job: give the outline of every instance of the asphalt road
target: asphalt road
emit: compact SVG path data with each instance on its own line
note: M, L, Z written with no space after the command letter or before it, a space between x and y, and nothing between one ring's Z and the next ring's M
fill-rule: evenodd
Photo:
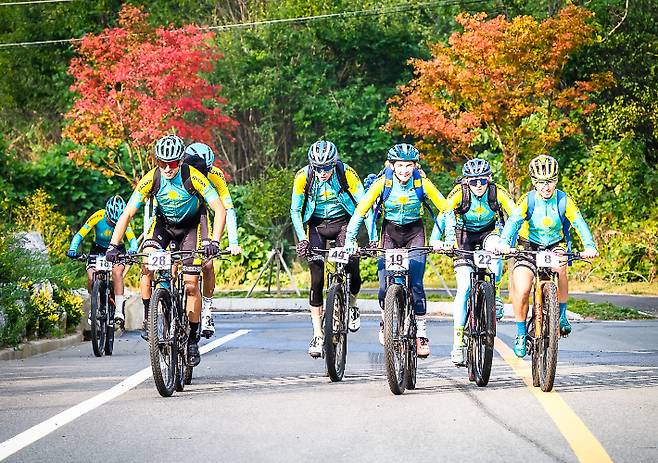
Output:
M554 393L544 393L526 384L530 361L515 360L510 348L515 325L500 323L491 381L485 389L469 383L465 370L450 364L451 321L436 319L429 323L433 356L419 363L418 388L401 396L391 395L385 377L382 348L377 341L378 319L365 316L361 330L351 336L345 381L332 384L324 373L323 360L311 360L305 352L311 331L307 314L216 314L216 341L235 332L234 338L204 354L190 386L170 398L160 398L151 379L146 345L135 332L118 339L113 357L94 358L89 342L23 360L0 362L0 460L21 462L62 461L82 462L175 461L277 462L342 461L527 461L540 462L613 461L646 462L658 461L655 426L658 409L658 321L574 323L574 334L560 342L559 364Z

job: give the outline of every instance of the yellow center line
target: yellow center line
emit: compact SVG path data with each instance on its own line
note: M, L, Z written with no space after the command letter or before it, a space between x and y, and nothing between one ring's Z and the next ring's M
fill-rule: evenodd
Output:
M518 358L510 348L499 339L496 339L495 348L504 360L525 383L554 422L573 450L580 463L599 463L612 462L611 458L598 440L558 393L554 391L548 392L542 392L540 388L533 386L531 372L530 363Z

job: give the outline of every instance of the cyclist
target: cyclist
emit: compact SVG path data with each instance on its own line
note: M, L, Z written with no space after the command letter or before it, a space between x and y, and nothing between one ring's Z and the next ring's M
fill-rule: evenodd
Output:
M427 198L441 213L445 213L446 230L454 232L454 214L448 210L448 202L429 179L422 174L418 166L420 153L413 145L402 143L390 148L387 155L388 164L383 173L371 186L367 193L356 209L347 229L346 250L353 253L356 249L356 236L366 214L375 206L376 212L382 205L384 212L380 246L387 249L423 246L425 242L425 232L422 219L424 206L429 209ZM424 358L430 354L429 340L426 327L426 301L423 283L426 261L426 254L421 256L410 256L409 269L415 313L417 317L417 348L418 356ZM379 259L378 268L380 286L378 298L383 310L386 287L386 275L383 259ZM440 233L436 219L430 241L438 248L442 247L438 237ZM380 322L379 342L383 344L383 322ZM448 235L445 242L454 242L454 236ZM376 229L374 222L378 213L374 213L372 229Z
M195 251L199 245L198 229L201 215L201 197L215 212L212 240L204 246L205 255L215 255L219 250L219 241L225 225L226 211L216 191L205 176L193 167L181 163L185 147L183 140L174 135L167 135L157 141L155 147L155 155L158 166L151 170L140 180L115 228L106 256L109 261L115 260L120 252L118 245L130 220L149 196L157 200L156 213L147 233L143 245L143 252L148 253L165 249L170 245L172 250ZM188 258L182 261L182 268L187 296L187 308L191 334L188 340L188 363L195 367L201 361L198 346L198 330L200 318L201 302L198 286L199 262L193 258ZM154 271L149 271L144 263L140 284L145 316L145 332L151 293L151 283Z
M483 248L484 239L492 234L499 234L504 222L503 212L508 216L512 215L515 205L513 200L503 187L492 182L491 165L485 160L476 158L468 161L463 165L462 176L447 198L450 209L454 211L456 216L456 234L457 244L460 249L472 251L477 247ZM474 270L473 256L463 256L454 260L457 288L454 303L453 315L454 330L451 360L457 365L463 365L464 329L467 312L467 303L470 291L471 274ZM496 318L501 319L504 314L504 305L498 293L496 299ZM500 282L503 271L502 261L497 259L496 283Z
M203 143L195 142L185 148L185 156L198 156L205 163L207 170L207 178L217 191L220 199L226 210L226 223L229 245L228 249L234 255L240 254L242 251L238 243L237 218L230 193L223 173L221 169L213 165L215 158L213 150L207 145ZM215 278L213 260L208 260L202 267L203 278L201 324L201 331L204 336L211 337L215 331L212 313L212 298L215 287ZM211 229L205 206L203 206L201 234L202 245L208 242L208 236Z
M298 240L297 255L308 258L311 277L311 286L309 294L309 302L313 328L313 334L308 351L309 355L315 359L322 355L323 336L321 322L323 303L324 273L324 256L311 254L311 248L325 248L328 240L335 240L335 246L342 246L345 241L345 235L349 218L354 212L357 203L362 199L364 192L362 184L356 171L339 160L338 150L332 142L320 140L312 144L307 153L309 164L298 171L294 179L290 212L294 229ZM360 328L360 315L356 300L361 284L358 258L353 256L345 268L350 278L349 317L349 329L354 332ZM371 241L376 241L376 235L370 234ZM304 227L308 226L308 236Z
M498 250L506 254L511 252L511 247L518 237L518 247L527 250L549 250L559 253L565 251L565 245L570 251L569 227L573 225L581 239L585 248L579 255L583 258L592 258L599 255L590 230L572 199L560 190L556 189L559 171L558 163L553 157L546 155L539 155L529 163L529 173L534 189L520 198L514 214L510 216L504 228ZM518 357L524 357L526 353L526 324L529 296L533 283L536 264L533 258L521 254L517 257L512 275L512 291L511 296L517 327L514 351ZM568 335L571 331L571 326L566 316L568 293L567 266L561 266L556 269L559 275L558 286L560 313L560 330L562 335Z
M104 209L100 209L90 216L73 238L66 255L71 258L76 258L79 245L93 227L95 236L87 261L88 291L91 294L96 258L97 256L106 254L110 240L118 219L125 208L126 204L121 196L117 195L108 199ZM115 265L112 270L112 276L115 298L115 319L120 323L124 321L124 306L125 302L123 277L124 265ZM128 226L126 232L126 237L129 242L129 253L136 253L138 249L138 243L132 228ZM120 247L122 252L126 252L123 243Z

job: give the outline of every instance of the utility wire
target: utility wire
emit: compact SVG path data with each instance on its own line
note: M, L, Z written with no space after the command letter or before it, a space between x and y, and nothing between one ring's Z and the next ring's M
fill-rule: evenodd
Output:
M444 0L440 1L435 1L411 4L410 3L388 8L378 8L366 10L361 10L302 17L277 19L253 22L199 27L203 30L226 30L249 27L265 26L277 24L285 24L304 23L310 21L362 16L377 15L384 15L435 6L451 6L477 4L486 2L486 0L479 0L461 1L457 0L447 1ZM67 39L36 41L5 43L0 43L0 49L38 45L71 43L80 42L84 38L71 38ZM73 0L41 0L44 1L75 1ZM101 39L105 36L99 36Z
M26 5L30 5L48 3L55 3L66 2L77 1L75 0L33 0L31 1L6 2L4 2L0 3L0 6L9 6Z

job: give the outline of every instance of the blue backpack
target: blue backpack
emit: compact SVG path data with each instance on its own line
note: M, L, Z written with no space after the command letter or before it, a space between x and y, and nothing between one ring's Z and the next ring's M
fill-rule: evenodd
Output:
M366 181L369 180L366 190L366 192L375 180L383 175L385 179L384 187L376 204L373 216L373 228L375 227L378 216L382 206L391 194L393 183L393 179L394 171L390 166L386 166L375 178L372 173L367 177ZM417 168L413 170L412 178L415 192L418 199L431 214L435 224L439 225L436 216L426 200L420 170Z
M572 252L572 245L570 237L570 232L571 224L569 220L566 216L567 194L561 190L556 190L557 196L557 204L559 217L562 225L562 230L567 246L567 251ZM535 197L536 191L531 189L527 196L528 205L525 220L529 221L534 211L535 203ZM569 265L573 264L572 263L570 258Z

